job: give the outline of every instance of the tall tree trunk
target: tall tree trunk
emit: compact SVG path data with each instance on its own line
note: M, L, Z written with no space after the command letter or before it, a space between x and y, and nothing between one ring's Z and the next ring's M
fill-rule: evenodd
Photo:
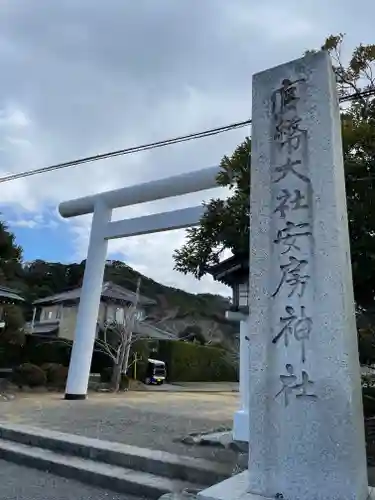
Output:
M129 359L131 344L133 331L130 331L125 348L125 353L122 368L122 372L125 374L127 374L128 367L129 363Z
M120 388L121 379L125 357L127 347L127 343L123 342L120 349L119 359L117 365L116 363L113 369L111 385L114 392L118 392Z
M113 392L118 392L120 387L121 377L121 367L119 364L115 364L113 368L111 382L111 388Z
M137 287L135 304L131 308L130 314L125 319L125 327L122 331L122 342L120 347L120 351L118 359L118 363L114 367L112 377L112 388L114 392L118 392L120 387L122 373L126 374L128 367L131 344L134 326L135 326L135 315L137 310L137 306L139 298L139 294L141 279L138 279Z

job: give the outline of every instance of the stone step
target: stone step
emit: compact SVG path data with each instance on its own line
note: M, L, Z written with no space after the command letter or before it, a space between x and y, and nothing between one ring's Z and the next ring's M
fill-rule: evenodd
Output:
M0 439L0 458L22 465L49 472L64 477L113 491L152 499L156 499L168 493L177 493L187 490L205 488L185 481L158 476L145 472L138 471L97 461L72 456L37 447Z
M109 465L122 467L136 471L140 471L158 476L185 481L194 484L210 486L226 479L231 476L231 467L228 465L191 457L177 455L157 450L153 450L71 434L64 433L46 429L16 424L0 423L0 439L40 448L75 457L99 462Z

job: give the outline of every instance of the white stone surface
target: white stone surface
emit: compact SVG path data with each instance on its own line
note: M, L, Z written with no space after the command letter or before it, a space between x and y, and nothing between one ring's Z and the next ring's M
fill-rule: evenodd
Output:
M255 75L253 82L251 205L250 240L251 263L249 301L250 310L248 335L250 339L249 431L250 439L248 490L254 494L273 498L279 493L289 500L364 500L368 497L367 475L357 342L352 284L339 111L335 82L328 54L321 52ZM285 78L296 83L281 90Z
M242 499L247 492L248 486L248 471L245 471L222 482L218 484L212 486L198 493L198 500L232 500Z
M233 439L238 441L249 442L249 344L248 335L247 316L246 319L240 322L240 373L239 379L240 407L234 416L233 427Z
M200 500L274 500L276 497L266 497L253 494L248 492L248 485L249 479L248 470L224 481L198 493L197 498ZM375 488L369 488L366 492L366 500L375 500ZM340 500L336 497L329 497L335 500ZM288 500L288 498L284 496L284 500ZM303 500L302 496L300 500Z
M101 193L64 202L59 205L59 211L62 217L69 218L94 212L95 203L99 200L105 203L107 207L114 208L123 207L186 194L206 190L217 187L216 177L220 171L220 166L215 166L160 179Z
M235 412L233 419L233 440L238 441L245 442L249 442L249 413L248 409L240 409Z
M198 225L205 211L204 206L200 206L159 213L140 217L115 221L108 224L104 232L105 239L113 239L165 231L170 230L181 229L193 226Z
M76 327L66 388L66 396L79 396L84 397L87 393L91 362L94 345L97 322L105 265L108 242L109 241L103 238L103 230L110 220L113 211L105 205L100 199L96 203L93 217L81 294L77 317Z
M248 471L245 471L209 488L198 493L198 500L272 500L275 498L261 496L249 493L248 490L248 486L249 478Z

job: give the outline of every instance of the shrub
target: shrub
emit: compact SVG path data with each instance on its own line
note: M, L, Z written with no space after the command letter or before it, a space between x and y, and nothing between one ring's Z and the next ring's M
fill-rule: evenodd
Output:
M146 358L146 360L137 361L136 367L136 371L135 369L135 365L133 364L129 371L131 374L133 379L135 379L139 381L144 381L146 377L148 363Z
M47 382L48 380L48 374L49 370L50 370L58 366L62 366L58 363L52 362L45 362L47 363L43 363L40 367L42 370L46 372L47 378Z
M170 381L198 382L209 381L215 382L224 381L238 381L238 375L236 370L225 358L225 351L217 347L203 346L188 342L174 341L159 341L159 349L158 358L166 363L167 367L167 376Z
M156 348L156 353L159 346L159 341L155 341L147 339L137 339L131 347L129 361L130 366L127 373L134 379L141 381L145 380L147 370L148 362L148 358L158 356L151 353L151 348ZM137 355L136 369L135 371L134 356L136 353Z
M65 366L69 366L72 343L68 341L63 342L57 339L48 339L35 335L28 335L26 341L23 351L23 362L29 362L39 366L48 363L56 363Z
M100 376L101 383L110 383L111 381L113 369L112 367L106 367L101 371Z
M6 341L5 337L0 332L0 368L12 368L20 365L24 363L30 363L41 366L53 363L67 367L69 366L72 342L67 340L52 339L37 335L26 335L24 345L17 345L13 342ZM107 355L94 349L90 372L93 373L100 373L106 368L111 365L111 360ZM147 341L140 340L135 342L132 347L130 359L132 361L134 352L137 351L138 355L147 358L149 349Z
M47 363L43 365L42 364L41 369L46 373L47 383L51 385L56 387L61 388L65 387L68 375L69 368L57 363Z
M23 388L24 386L33 387L38 387L46 385L47 379L46 373L39 367L30 363L25 363L13 369L13 373L12 380L19 388Z
M112 367L108 367L104 369L103 369L100 375L101 384L102 383L110 384L112 379L113 368ZM124 390L129 388L130 380L130 379L127 375L123 374L121 376L120 385L119 390Z
M20 345L12 344L4 340L0 334L0 368L12 368L15 366L19 366L22 362L22 351L23 347Z

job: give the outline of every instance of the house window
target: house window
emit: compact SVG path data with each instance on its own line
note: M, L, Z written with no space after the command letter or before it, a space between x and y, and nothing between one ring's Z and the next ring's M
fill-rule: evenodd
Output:
M106 321L109 322L113 321L115 318L115 312L113 307L109 306L108 305L106 312Z
M48 320L52 319L53 313L53 311L46 309L44 309L42 313L42 317L44 320Z
M120 308L116 308L115 317L116 322L119 323L123 323L124 321L124 310L121 306Z

